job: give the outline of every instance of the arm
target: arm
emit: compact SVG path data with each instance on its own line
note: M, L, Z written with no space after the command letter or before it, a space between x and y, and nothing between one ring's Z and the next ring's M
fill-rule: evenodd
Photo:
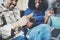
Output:
M49 18L53 13L53 10L48 10L46 14L44 19L44 23L48 23L47 22Z
M12 28L15 29L17 27L21 27L26 25L29 20L26 16L24 16L21 18L16 22L12 24Z

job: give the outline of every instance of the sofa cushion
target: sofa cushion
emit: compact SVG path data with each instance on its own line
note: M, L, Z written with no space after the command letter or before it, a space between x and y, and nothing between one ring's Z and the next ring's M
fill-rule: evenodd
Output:
M52 16L51 17L52 25L51 26L55 27L59 27L60 29L60 17Z

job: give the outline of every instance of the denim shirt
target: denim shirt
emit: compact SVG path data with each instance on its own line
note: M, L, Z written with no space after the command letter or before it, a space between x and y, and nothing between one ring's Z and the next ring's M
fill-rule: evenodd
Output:
M37 12L28 8L25 12L24 15L26 15L26 16L33 12L33 17L36 21L34 22L33 26L36 26L43 23L44 22L44 15L46 14L43 11L40 10ZM34 12L33 11L34 11Z

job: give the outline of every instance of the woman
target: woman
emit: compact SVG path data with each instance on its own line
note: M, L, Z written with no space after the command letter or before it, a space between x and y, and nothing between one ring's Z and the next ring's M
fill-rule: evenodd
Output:
M48 17L52 15L49 14L45 15L45 12L48 7L48 3L47 0L29 0L28 5L28 7L24 14L26 16L30 14L33 14L33 16L30 20L32 21L28 22L28 23L26 27L30 28L27 32L27 36L28 34L27 39L30 40L50 40L50 26L46 24L43 23L46 23ZM49 13L49 12L48 11L48 13ZM46 17L47 17L47 18L46 19Z

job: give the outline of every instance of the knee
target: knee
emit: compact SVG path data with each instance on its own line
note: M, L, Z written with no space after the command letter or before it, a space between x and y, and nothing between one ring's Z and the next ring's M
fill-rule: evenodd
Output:
M37 26L37 27L41 29L42 28L46 29L50 29L50 26L47 24L41 24Z
M51 27L47 24L40 24L40 26L45 27Z

